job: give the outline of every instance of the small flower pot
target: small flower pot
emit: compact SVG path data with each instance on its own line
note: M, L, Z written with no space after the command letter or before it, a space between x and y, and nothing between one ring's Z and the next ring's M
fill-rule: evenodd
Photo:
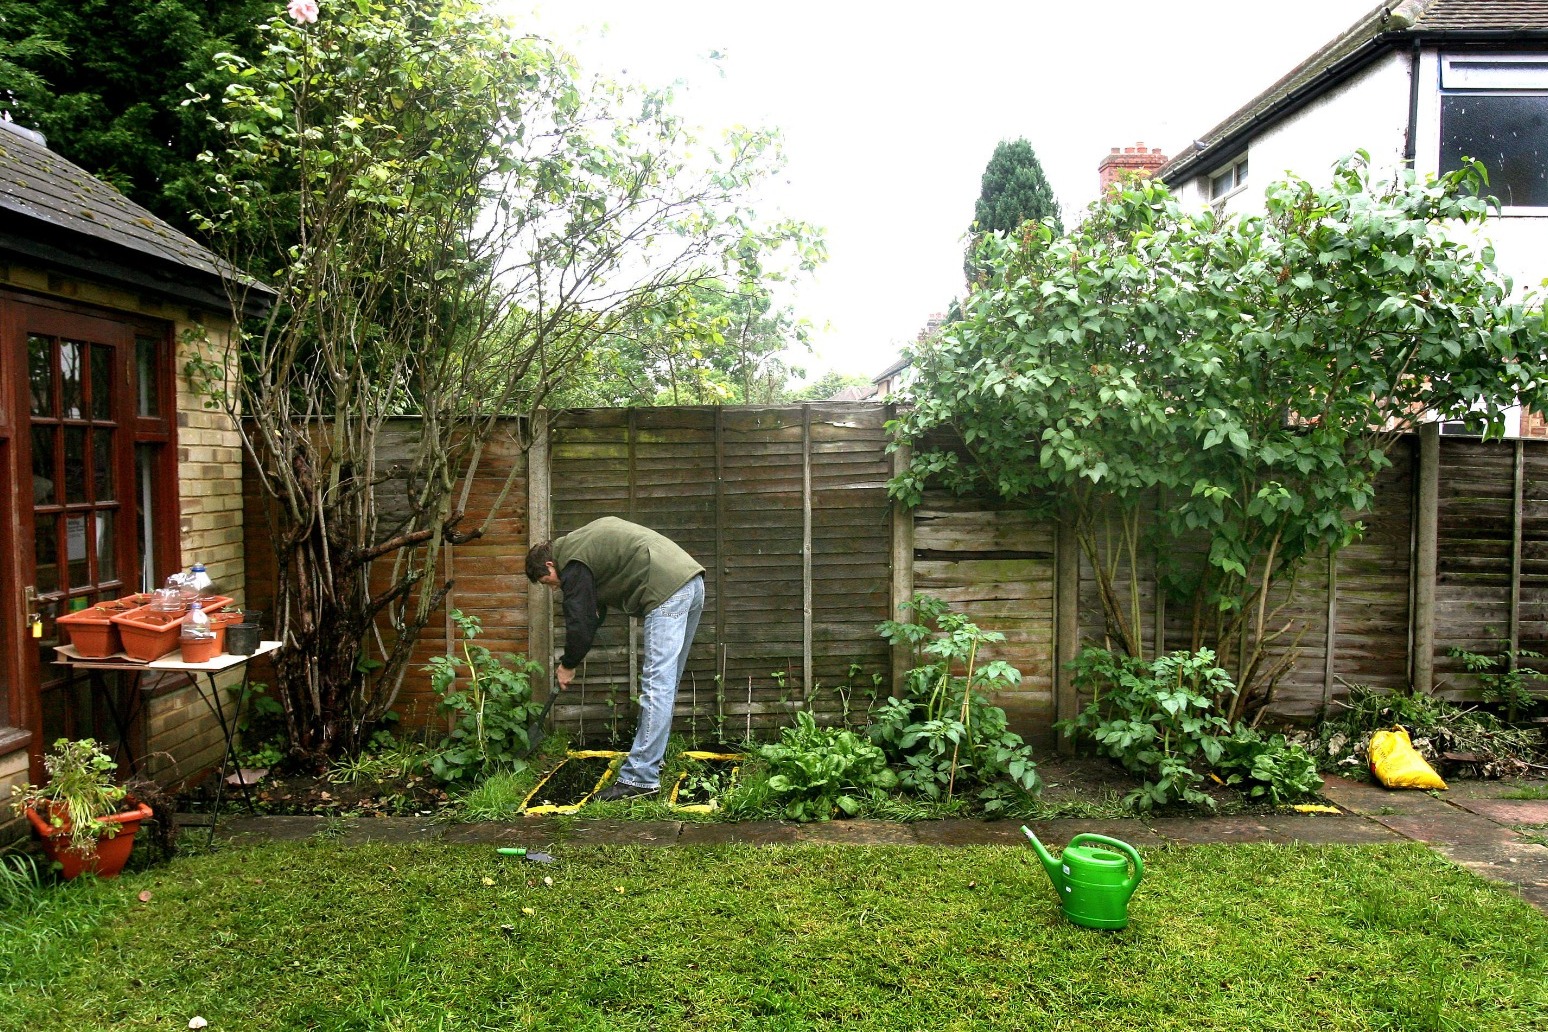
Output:
M221 654L220 644L215 637L203 639L190 639L181 641L181 661L185 663L203 663L208 662Z
M69 880L89 871L100 878L113 878L120 874L132 850L134 837L142 821L153 816L152 807L127 797L124 801L126 809L116 814L102 818L104 822L118 825L119 831L114 837L100 837L93 850L83 852L70 848L68 842L69 824L56 828L34 808L28 807L25 814L42 841L43 850L50 860L60 864L62 878Z
M217 650L217 654L234 651L229 644L229 633L231 628L242 623L244 616L239 612L231 613L217 612L209 615L210 628L214 631Z
M255 623L242 622L229 626L226 630L226 650L233 655L251 656L256 652L261 642L261 628Z

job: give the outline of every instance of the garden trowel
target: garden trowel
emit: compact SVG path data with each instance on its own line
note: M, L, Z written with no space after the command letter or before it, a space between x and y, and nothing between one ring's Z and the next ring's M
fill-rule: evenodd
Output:
M500 847L495 851L500 855L520 858L531 862L543 864L550 864L554 862L554 858L546 852L531 850L524 847Z
M528 745L519 758L524 759L531 755L536 749L546 735L546 722L549 715L562 690L555 680L548 700L538 716L528 727Z

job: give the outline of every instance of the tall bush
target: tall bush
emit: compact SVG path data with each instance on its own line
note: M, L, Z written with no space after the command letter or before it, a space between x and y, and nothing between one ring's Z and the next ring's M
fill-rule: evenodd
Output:
M1548 343L1536 298L1518 299L1475 234L1491 207L1480 165L1435 178L1374 178L1363 156L1341 163L1325 185L1294 177L1268 186L1264 213L1228 216L1183 209L1159 182L1136 183L1094 206L1083 223L1062 236L1047 224L984 240L980 253L989 275L967 301L963 320L914 350L913 407L895 423L897 442L914 447L911 464L891 487L901 501L916 505L928 483L991 492L1068 523L1094 575L1109 635L1131 657L1146 659L1141 591L1153 561L1162 589L1189 614L1189 652L1210 647L1244 690L1223 701L1232 720L1265 701L1294 651L1269 648L1288 626L1276 617L1276 592L1313 555L1353 541L1396 433L1435 417L1467 419L1496 436L1511 405L1548 403ZM961 448L938 445L948 428Z

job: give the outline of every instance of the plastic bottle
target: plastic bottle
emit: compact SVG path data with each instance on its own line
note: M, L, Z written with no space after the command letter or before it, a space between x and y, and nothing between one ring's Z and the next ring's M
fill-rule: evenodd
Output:
M188 575L178 573L169 576L166 582L168 589L174 590L178 592L185 608L190 603L199 597L199 593L192 583Z
M208 615L204 613L202 605L196 601L190 604L188 615L184 621L180 635L181 639L186 642L208 640L213 639L215 635L210 623Z
M211 578L208 574L205 566L201 563L194 563L186 578L196 590L198 598L203 599L211 597L215 594Z

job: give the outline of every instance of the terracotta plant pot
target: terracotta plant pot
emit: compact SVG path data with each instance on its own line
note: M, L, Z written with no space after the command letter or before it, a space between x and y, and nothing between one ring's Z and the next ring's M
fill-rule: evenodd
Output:
M212 637L207 639L191 640L182 640L181 645L181 661L185 663L204 663L210 661L220 654L221 650L218 640Z
M58 617L56 623L68 632L70 643L83 658L106 658L118 652L122 647L118 627L111 621L112 611L105 608L117 603L107 603ZM126 612L130 611L126 607L119 611Z
M104 822L118 825L120 830L116 836L99 838L94 850L85 853L69 848L68 840L69 824L56 829L32 807L26 810L27 817L40 837L44 851L50 860L60 863L62 877L69 881L84 872L90 872L101 878L114 878L121 872L132 850L134 837L142 821L151 817L153 812L150 806L127 797L124 801L126 809L116 814L102 818Z
M216 655L222 654L228 651L227 640L227 632L229 627L242 623L245 616L239 612L230 613L222 612L217 612L209 616L210 625L216 636Z

